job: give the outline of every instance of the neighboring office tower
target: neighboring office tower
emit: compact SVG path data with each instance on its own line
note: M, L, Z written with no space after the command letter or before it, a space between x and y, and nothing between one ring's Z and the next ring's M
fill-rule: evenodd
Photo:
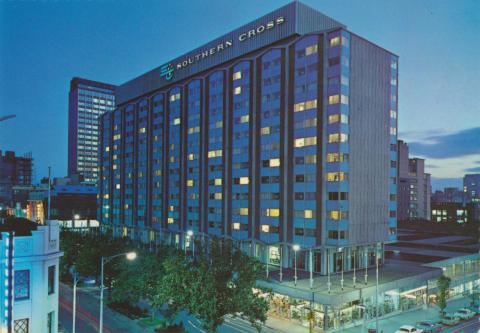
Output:
M31 153L26 154L23 156L16 156L14 151L6 151L4 155L0 149L0 205L2 205L14 207L16 203L13 200L13 187L16 185L26 186L31 185L32 181L33 158Z
M99 216L104 226L111 227L115 234L157 242L159 237L183 246L185 231L232 238L244 249L273 265L292 266L293 244L299 244L298 267L323 273L351 269L354 262L358 268L374 264L375 248L380 249L383 243L396 240L397 90L398 57L382 48L348 31L344 25L298 2L293 2L118 87L116 97L118 108L102 116L101 169L99 188Z
M115 106L115 99L114 92L115 86L103 83L75 77L71 80L69 96L68 157L68 176L78 174L83 176L85 182L96 183L98 176L98 171L99 165L98 160L99 118L103 113L113 110Z
M464 192L466 193L466 198L467 202L479 203L480 205L480 174L466 174L463 179Z
M430 174L425 173L425 160L418 158L409 158L409 149L408 144L401 140L398 140L398 216L398 220L421 219L430 220L431 216L430 202L431 196L431 183Z

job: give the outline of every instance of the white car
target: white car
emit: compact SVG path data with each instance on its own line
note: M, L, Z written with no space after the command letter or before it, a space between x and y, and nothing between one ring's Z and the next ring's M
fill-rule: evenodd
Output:
M395 333L423 333L423 330L421 329L419 329L413 326L408 325L404 325L400 327Z
M454 316L458 318L463 320L467 320L473 318L475 315L476 314L472 311L466 308L464 308L457 310L454 314Z

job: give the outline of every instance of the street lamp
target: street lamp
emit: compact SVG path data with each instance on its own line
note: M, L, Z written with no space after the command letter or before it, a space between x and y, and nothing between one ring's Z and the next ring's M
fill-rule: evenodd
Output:
M294 244L292 247L292 248L294 252L294 284L296 287L297 283L297 252L300 250L300 246L298 244Z
M78 273L76 270L75 266L70 267L70 273L72 274L73 280L73 296L72 315L72 333L76 333L76 292L77 284L79 280Z
M103 301L104 295L103 297L104 291L104 265L109 262L115 258L122 256L125 256L127 260L131 260L129 261L135 260L137 256L136 252L128 252L124 253L118 254L111 256L105 257L101 256L101 276L100 281L101 279L100 292L100 311L99 332L103 333Z

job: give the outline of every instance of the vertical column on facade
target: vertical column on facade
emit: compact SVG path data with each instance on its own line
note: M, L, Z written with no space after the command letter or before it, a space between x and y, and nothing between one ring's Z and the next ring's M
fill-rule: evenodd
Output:
M199 226L199 230L202 234L207 232L208 220L207 216L208 212L207 206L208 200L208 160L207 156L208 152L208 135L209 131L208 126L208 114L209 110L208 105L209 87L208 85L209 79L205 78L202 82L201 87L202 91L201 96L202 96L201 103L202 108L201 111L201 134L200 161L201 169L200 176L201 180L200 187L200 210L199 214L200 218Z
M250 125L252 129L251 146L252 151L250 152L252 157L251 162L251 183L254 184L255 188L252 187L250 202L251 207L249 213L249 238L254 240L259 239L259 219L260 213L259 208L259 182L258 171L260 167L260 162L258 144L257 140L260 132L259 121L261 106L261 70L262 72L261 58L257 58L254 63L251 64L251 72L250 70L252 88L251 88L254 93L252 94L251 113ZM256 256L256 247L255 242L252 242L252 247L253 255Z
M317 82L318 82L317 97L317 139L317 168L317 209L315 217L317 224L315 239L316 237L316 247L320 247L324 244L325 222L325 201L324 199L326 192L324 185L324 174L325 162L324 153L326 138L326 131L324 131L325 117L326 117L325 112L324 98L325 92L325 79L326 81L324 70L325 66L324 58L325 60L325 35L321 34L318 38L318 63L317 67L318 71ZM324 254L320 252L320 267Z
M161 228L165 230L167 229L167 215L168 199L168 181L167 183L168 175L168 144L169 126L168 118L169 120L168 92L165 92L162 99L163 107L163 126L162 149L162 187L162 213Z
M146 207L145 212L145 217L144 224L147 229L152 230L152 204L153 170L153 96L147 99L147 124L146 128L147 134L147 171L145 176L146 178L146 194L145 203ZM148 236L149 243L150 241L150 233Z
M189 92L188 84L181 87L181 106L180 117L181 121L180 126L180 156L179 160L180 166L180 187L179 210L179 228L183 233L183 237L185 237L185 233L187 229L186 213L187 209L186 181L187 177L187 151L186 147L187 143L188 114ZM186 243L185 240L181 241L184 247Z
M120 216L120 223L124 229L125 227L125 220L124 203L125 199L124 197L125 175L125 144L126 128L125 124L126 112L126 108L123 108L119 111L121 112L120 131L121 132L119 152L118 156L120 171L120 188L119 192L120 202L118 209Z
M285 58L283 62L282 81L282 91L285 91L284 98L284 104L282 110L284 114L284 130L283 135L285 142L283 149L285 158L285 165L283 177L284 190L283 197L283 205L284 211L282 227L282 231L283 247L281 253L281 265L284 267L289 267L290 257L290 245L293 241L293 183L292 179L293 175L293 166L292 162L293 156L293 128L292 124L293 120L293 114L292 110L294 89L291 85L294 77L294 45L286 47L285 54Z
M138 235L138 203L138 197L139 187L138 174L139 170L138 166L139 154L139 117L141 106L142 100L134 104L134 109L133 113L134 117L133 134L133 154L132 152L133 160L132 167L130 170L130 176L132 180L132 192L131 196L132 200L131 217L131 225L134 239L136 239ZM123 188L123 192L127 192L127 188Z
M232 77L233 73L232 66L225 71L226 75L224 87L225 87L224 96L225 97L224 108L226 111L223 118L224 134L224 151L223 155L224 163L223 162L224 170L224 176L223 178L225 182L224 186L223 201L223 235L231 236L232 232L231 223L232 223L231 216L232 204L231 206L232 192L232 181L231 177L232 171L232 140L233 142L232 133L232 115L233 111L232 102L233 86Z

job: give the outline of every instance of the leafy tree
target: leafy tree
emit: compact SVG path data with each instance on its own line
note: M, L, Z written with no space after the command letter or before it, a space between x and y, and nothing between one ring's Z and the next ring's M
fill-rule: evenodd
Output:
M443 275L437 280L437 284L439 291L439 296L438 305L440 309L440 314L442 318L445 315L445 311L444 311L447 305L447 301L446 300L448 296L448 292L450 285L451 280L450 278Z
M168 303L174 314L183 308L201 320L205 329L212 332L216 332L217 328L223 323L226 315L240 316L250 321L253 326L260 330L261 324L265 322L268 309L268 301L258 293L253 293L257 279L262 276L263 269L261 264L255 259L246 255L239 249L234 247L231 242L214 239L208 249L208 255L199 247L200 256L194 260L184 257L180 252L164 261L165 274L159 286L160 302Z

